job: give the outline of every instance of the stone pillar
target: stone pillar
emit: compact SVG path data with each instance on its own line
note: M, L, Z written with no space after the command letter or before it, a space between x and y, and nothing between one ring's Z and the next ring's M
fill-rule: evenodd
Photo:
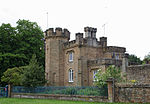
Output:
M108 98L109 102L114 102L114 79L113 78L109 78L106 82L107 82L108 88Z
M128 65L128 54L124 54L122 57L122 73L126 73L126 69Z

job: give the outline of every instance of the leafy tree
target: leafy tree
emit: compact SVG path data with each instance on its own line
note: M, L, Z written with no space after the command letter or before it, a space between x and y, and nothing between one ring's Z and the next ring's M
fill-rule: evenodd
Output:
M16 32L14 27L13 27L9 24L2 24L0 27L0 53L3 54L8 53L12 53L13 51L16 47L15 43L16 41L15 40L15 36Z
M44 63L45 58L44 57L44 37L43 33L41 29L37 24L36 22L31 22L27 20L19 20L18 22L17 20L17 25L16 29L17 33L16 36L18 43L18 48L19 49L15 50L15 53L23 54L22 53L27 57L29 63L31 57L32 57L33 54L36 54L38 61L40 64L41 65L45 66Z
M22 54L14 54L14 52L17 48L16 34L16 30L14 26L13 28L10 24L2 24L0 27L0 78L1 78L2 74L9 68L11 68L21 66L25 64L26 61L27 63L27 61L26 57ZM5 84L1 82L1 79L0 81L0 84L4 85Z
M42 31L40 27L38 26L36 22L31 22L27 20L20 20L18 21L17 22L17 26L15 27L13 27L9 24L2 24L0 27L0 79L3 73L9 68L18 67L28 65L31 57L32 57L32 54L36 54L38 61L41 64L39 65L45 66L44 64L45 60L44 55L44 39L43 41L44 36ZM5 84L1 82L1 79L0 82L0 84L4 85Z
M119 81L123 80L123 77L121 76L121 72L120 68L116 67L113 65L109 66L105 71L102 71L100 68L96 74L96 76L94 84L99 87L104 87L106 84L107 79L111 77L112 79L113 77L116 81L120 82Z
M142 60L135 55L131 55L133 54L129 55L128 59L129 63L129 65L138 65L142 64Z
M143 64L150 64L150 52L149 54L145 56L143 60Z
M25 61L26 61L26 57L24 55L14 54L8 53L4 53L6 54L0 54L0 77L1 79L1 77L5 71L9 68L20 67L18 66L23 66ZM0 82L1 84L5 84L6 83L2 83L0 79Z
M6 84L15 85L21 85L22 81L23 70L27 67L25 66L21 67L16 67L7 69L7 71L5 71L2 77L2 81L8 83Z
M32 59L31 59L29 64L27 68L26 69L25 71L24 69L23 80L22 82L24 86L31 87L40 86L44 84L45 84L46 80L45 82L45 75L43 66L39 66L38 62L37 61L35 53L32 57Z

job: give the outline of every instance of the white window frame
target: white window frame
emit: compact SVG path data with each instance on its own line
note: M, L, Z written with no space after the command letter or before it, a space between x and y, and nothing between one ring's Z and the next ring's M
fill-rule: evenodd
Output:
M72 62L73 60L73 52L69 52L69 62Z
M69 78L69 82L73 82L73 70L71 69L69 69L68 78Z
M93 70L93 81L95 81L96 75L98 71L99 70Z

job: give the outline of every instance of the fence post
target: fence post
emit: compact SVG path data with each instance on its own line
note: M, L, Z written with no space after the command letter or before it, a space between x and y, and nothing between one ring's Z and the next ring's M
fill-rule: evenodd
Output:
M11 86L12 85L8 84L8 97L11 97Z
M114 87L114 79L112 78L108 78L107 82L106 80L108 87L108 99L110 102L114 102L114 92L115 94Z

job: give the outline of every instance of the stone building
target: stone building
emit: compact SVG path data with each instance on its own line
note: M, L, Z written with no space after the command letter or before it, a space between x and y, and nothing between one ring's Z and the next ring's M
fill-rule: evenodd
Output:
M87 27L85 27L84 30L85 33L76 33L76 37L75 40L69 41L70 39L70 33L67 29L57 28L56 29L50 28L45 31L46 49L46 54L45 52L46 57L45 61L46 61L45 65L46 78L48 82L47 81L47 86L92 86L93 84L94 79L98 69L100 69L104 70L110 65L116 65L120 67L122 67L123 57L125 54L126 49L122 47L111 46L107 46L107 37L100 37L99 40L96 37L97 28Z

